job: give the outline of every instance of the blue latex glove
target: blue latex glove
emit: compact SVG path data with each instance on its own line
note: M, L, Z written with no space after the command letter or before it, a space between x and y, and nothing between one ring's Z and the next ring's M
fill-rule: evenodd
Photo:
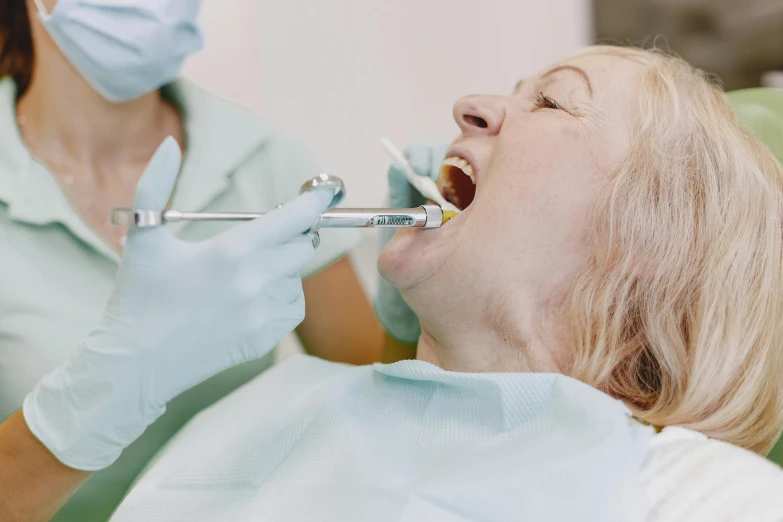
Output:
M304 319L305 307L299 272L312 261L315 252L310 238L304 235L330 203L332 195L329 190L316 190L306 193L260 219L240 225L204 242L183 242L162 227L130 230L114 289L99 327L79 346L73 357L44 378L24 400L23 413L32 432L64 465L83 470L98 470L111 464L130 443L164 412L166 403L181 392L230 367L264 355ZM170 196L180 168L181 155L177 142L169 137L156 152L137 186L135 208L163 209Z
M380 277L378 294L375 304L376 315L389 334L398 341L408 344L416 344L421 333L418 319L414 312L404 301L398 289ZM440 168L448 149L448 145L444 143L432 145L413 143L405 151L408 161L418 174L428 176L434 180L438 178ZM426 202L426 198L420 195L409 183L401 166L393 163L388 171L389 199L388 206L396 208L407 208L419 206ZM389 242L395 233L396 229L381 229L381 249Z

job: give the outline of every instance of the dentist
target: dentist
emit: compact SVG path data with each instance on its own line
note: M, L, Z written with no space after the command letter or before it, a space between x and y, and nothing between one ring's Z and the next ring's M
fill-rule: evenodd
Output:
M25 398L23 407L0 425L0 519L7 521L47 521L95 471L107 468L119 459L120 454L166 411L166 405L176 396L224 370L265 355L304 318L304 296L299 272L313 260L315 253L312 241L304 234L330 204L332 193L319 189L304 194L263 218L237 227L205 241L191 243L177 238L164 228L136 229L129 234L115 285L99 324L68 358L46 375ZM171 195L180 165L180 150L174 138L167 138L154 156L138 185L134 204L138 208L161 208ZM95 518L90 504L83 504L81 515L71 512L72 521Z
M199 0L0 0L0 418L19 426L21 406L35 436L64 463L98 471L55 516L55 520L105 521L151 456L195 414L257 375L273 362L271 350L250 350L248 343L217 365L200 368L209 350L227 349L218 332L251 333L207 294L189 293L208 289L186 285L216 285L215 293L226 279L211 279L188 265L194 250L172 241L158 245L164 252L139 246L125 254L135 259L120 269L125 231L108 224L110 208L131 206L138 181L164 137L173 136L165 157L174 157L172 146L185 154L181 167L173 161L150 165L163 170L173 187L171 206L194 211L267 211L296 197L301 182L321 172L307 150L281 130L242 109L218 99L177 76L185 58L202 47L202 37L196 22ZM379 360L384 337L346 255L354 244L354 231L326 230L318 250L303 270L307 317L295 331L309 353L331 360L357 364ZM132 302L139 315L127 315L123 299L110 306L111 326L104 320L101 335L87 337L99 322L118 275L123 280L172 254L170 259L169 272L133 286L154 292ZM233 225L217 223L181 223L171 226L172 235L182 242L219 241L193 249L217 249ZM258 271L301 265L299 247L294 257L271 247L257 257ZM189 355L153 361L114 352L114 341L120 338L145 354L163 354L163 346L178 347ZM46 390L92 373L107 377L85 393L70 391L55 398ZM107 454L95 461L69 460L76 445L100 443ZM264 327L257 342L264 345L293 325L292 318L280 323L257 313L274 328ZM265 295L286 302L294 280L264 287ZM115 328L130 317L140 344ZM104 396L123 396L125 403L85 404L84 397L97 400ZM147 386L135 395L123 386L152 370L144 375ZM123 358L127 364L105 367L96 354ZM105 421L106 415L121 415L135 430ZM191 345L204 340L216 342L202 354ZM24 460L23 470L33 471L46 460ZM69 413L65 405L89 408L90 415ZM170 332L160 323L177 322L185 330ZM9 453L0 455L0 469L7 473ZM267 283L248 273L250 288ZM73 359L73 351L85 338L81 358ZM70 442L48 440L58 430ZM156 303L168 300L178 306L157 309ZM167 286L164 276L175 275L177 286ZM14 489L0 484L0 494L13 495ZM255 249L252 233L241 236ZM44 492L57 490L50 484L39 484ZM210 323L211 312L225 322ZM186 306L208 306L197 313ZM265 358L244 357L265 352Z
M0 519L7 521L47 521L96 470L106 469L118 460L122 452L165 412L172 398L226 369L263 356L303 320L305 309L300 272L315 256L312 240L303 234L317 222L319 214L328 208L332 193L316 188L258 220L246 223L200 243L180 240L163 227L131 230L108 304L98 325L72 353L43 378L25 398L23 407L0 425ZM180 149L173 138L167 138L153 157L136 190L135 208L161 208L170 197L180 166ZM89 503L84 503L80 514L70 510L70 520L88 520L96 517Z

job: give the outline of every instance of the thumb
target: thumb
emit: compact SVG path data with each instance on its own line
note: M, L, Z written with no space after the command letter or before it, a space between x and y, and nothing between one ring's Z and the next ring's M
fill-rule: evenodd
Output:
M179 145L173 137L169 136L162 143L156 151L146 168L137 185L133 208L153 210L164 210L171 196L181 165L181 153Z
M388 178L388 198L387 196L388 206L394 208L405 208L410 206L414 196L415 189L410 185L402 167L395 163L390 166L387 176Z
M281 207L271 212L264 218L267 222L265 227L267 234L258 234L258 240L262 242L275 243L286 241L295 236L304 233L317 224L320 215L328 209L335 193L328 187L316 187L301 194Z
M328 187L321 187L312 189L301 194L291 201L260 218L232 228L222 233L220 237L221 248L237 256L245 255L256 248L279 244L290 240L298 235L306 232L317 224L320 214L328 209L334 194L332 189Z

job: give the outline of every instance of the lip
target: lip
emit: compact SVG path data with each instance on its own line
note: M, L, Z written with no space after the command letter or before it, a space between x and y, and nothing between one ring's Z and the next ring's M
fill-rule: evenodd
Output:
M470 212L470 206L464 210L460 211L457 215L439 227L433 229L420 231L427 233L445 229L450 229L459 227ZM426 204L437 205L437 203L431 200L427 200Z
M459 146L452 146L448 151L445 157L446 158L454 156L458 156L464 159L471 165L475 179L476 183L475 182L477 188L479 184L481 177L481 170L478 166L477 162L475 158L471 152Z

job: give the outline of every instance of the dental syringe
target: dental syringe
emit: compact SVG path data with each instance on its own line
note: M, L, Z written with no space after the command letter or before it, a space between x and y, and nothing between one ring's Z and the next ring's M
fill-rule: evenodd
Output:
M341 208L329 210L321 214L317 224L313 229L332 228L437 228L458 214L456 212L445 210L436 205L423 205L416 208ZM186 212L175 210L156 211L127 208L120 208L111 210L111 224L130 227L152 227L182 221L249 221L264 216L264 213L220 212Z
M332 208L339 204L346 195L346 189L340 177L328 174L322 174L311 179L302 185L300 194L318 188L327 188L333 191L333 198L327 211L320 215L318 222L310 232L316 232L321 228L437 228L456 216L458 212L443 209L437 205L424 205L414 208ZM169 223L185 221L247 221L265 216L260 212L189 212L170 209L162 210L123 208L116 208L111 211L110 220L113 225L142 228L159 226Z

